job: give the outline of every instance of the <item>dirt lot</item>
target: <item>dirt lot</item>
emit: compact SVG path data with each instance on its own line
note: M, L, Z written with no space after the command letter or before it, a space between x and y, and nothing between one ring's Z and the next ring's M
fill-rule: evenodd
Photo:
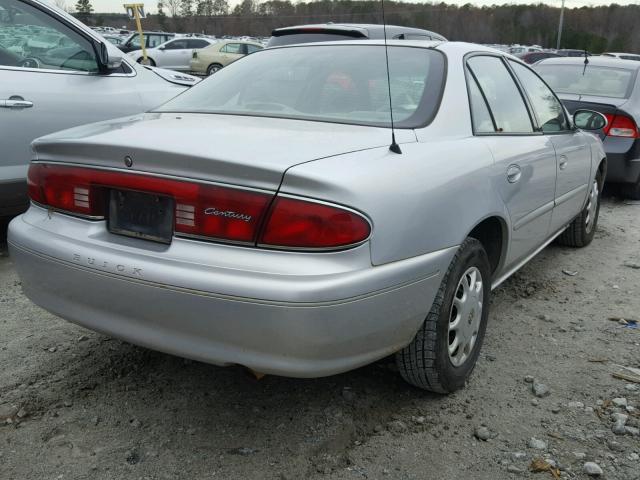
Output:
M108 338L63 321L31 304L21 293L20 282L2 244L0 254L0 479L291 479L314 478L341 479L468 479L554 478L554 472L565 478L586 478L585 462L596 462L607 479L640 479L640 385L612 377L622 366L640 367L640 329L613 319L640 319L640 207L610 198L603 205L599 230L592 246L578 251L552 245L496 291L483 353L467 389L445 398L408 387L398 376L391 358L347 374L312 381L271 377L256 381L240 368L219 368L157 353ZM533 459L541 458L541 474L529 471Z

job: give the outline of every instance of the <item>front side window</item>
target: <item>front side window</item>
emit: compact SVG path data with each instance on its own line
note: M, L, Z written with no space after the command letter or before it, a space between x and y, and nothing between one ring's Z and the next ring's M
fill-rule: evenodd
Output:
M165 44L165 49L168 50L173 50L186 49L187 47L187 40L181 40L176 40Z
M0 42L0 65L4 66L91 72L98 72L98 64L92 44L79 34L72 30L55 18L27 4L13 0L0 0L0 36L8 39Z
M259 51L221 70L208 80L195 86L161 107L158 111L214 113L273 117L390 127L389 91L384 47L376 45L324 45L312 44L304 46ZM394 46L389 48L389 66L394 122L398 128L415 128L428 123L437 110L443 86L445 70L443 53L428 49Z
M248 44L246 47L247 47L247 51L249 54L263 49L262 47L255 45Z
M541 130L546 133L565 131L569 130L569 125L563 108L560 102L555 95L536 74L526 67L516 62L510 60L510 63L516 75L519 79L529 99L535 112Z
M582 63L578 64L547 64L546 62L534 67L537 72L556 93L609 97L616 98L628 98L636 75L636 70L610 67L600 67Z
M527 108L520 92L513 78L500 58L492 56L474 56L468 60L467 65L476 80L486 99L493 115L498 133L533 133L533 128Z
M188 48L195 49L199 49L207 47L209 44L208 42L204 40L195 39L193 40L189 40L188 43Z

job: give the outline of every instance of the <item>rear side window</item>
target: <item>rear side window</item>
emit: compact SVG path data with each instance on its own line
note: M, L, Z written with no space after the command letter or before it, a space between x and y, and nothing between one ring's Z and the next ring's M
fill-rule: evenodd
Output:
M221 48L220 52L226 53L237 54L241 54L242 52L242 44L234 43L230 43Z
M533 128L525 102L513 78L500 58L491 56L475 56L468 60L467 65L481 90L493 115L497 133L533 133Z
M248 44L247 47L247 52L250 54L263 49L261 47L254 45Z
M472 76L468 76L469 93L471 110L473 127L475 133L495 133L495 126L485 99L474 77Z
M165 37L160 35L155 35L151 34L146 36L148 38L146 42L145 42L148 48L153 48L159 45L165 41L168 40L170 39L168 38L165 40ZM138 43L139 45L139 41L138 39Z

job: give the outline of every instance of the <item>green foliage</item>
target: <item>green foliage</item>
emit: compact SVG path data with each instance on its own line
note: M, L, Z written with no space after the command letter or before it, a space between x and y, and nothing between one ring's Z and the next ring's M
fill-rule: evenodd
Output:
M90 2L90 0L78 0L76 4L75 5L75 9L78 14L88 15L92 13L93 12L93 8Z

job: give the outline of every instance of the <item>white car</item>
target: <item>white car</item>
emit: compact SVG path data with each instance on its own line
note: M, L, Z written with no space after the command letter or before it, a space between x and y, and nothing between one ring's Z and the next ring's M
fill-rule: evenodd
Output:
M189 75L138 65L98 34L62 10L37 0L0 0L0 35L9 39L0 43L0 217L18 213L27 207L27 166L33 155L29 145L35 138L63 129L87 123L140 113L166 102L200 80Z
M147 49L147 53L148 65L155 66L180 71L190 71L191 67L190 65L193 51L208 47L213 44L217 43L217 40L206 38L200 38L180 37L168 41L156 47ZM135 50L127 54L138 63L143 63L143 54L142 50Z

